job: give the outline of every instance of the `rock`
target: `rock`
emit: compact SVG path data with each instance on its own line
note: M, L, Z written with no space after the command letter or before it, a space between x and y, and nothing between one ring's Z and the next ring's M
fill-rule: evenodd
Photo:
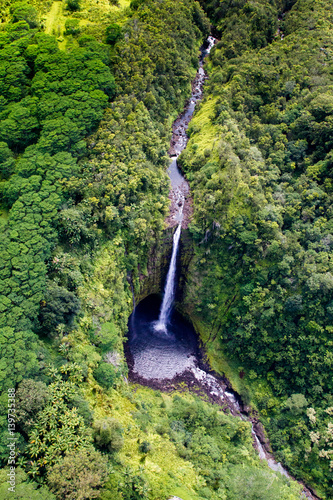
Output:
M251 407L248 405L243 405L243 412L247 415L249 415L251 411Z
M266 444L266 438L263 426L261 423L262 422L255 422L253 425L254 430L258 438L262 444Z
M269 440L267 438L265 435L265 431L263 426L261 422L258 421L253 423L253 427L254 431L262 445L264 446L265 450L271 453L272 451Z

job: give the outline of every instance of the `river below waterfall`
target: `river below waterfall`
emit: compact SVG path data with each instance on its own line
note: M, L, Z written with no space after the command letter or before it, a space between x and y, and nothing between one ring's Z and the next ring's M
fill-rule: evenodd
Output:
M239 397L232 389L228 380L212 372L204 360L204 353L199 347L196 333L192 325L171 307L177 284L177 251L182 229L187 227L191 213L189 184L178 169L177 158L186 147L188 139L186 133L189 122L193 115L196 103L202 98L204 82L207 77L203 68L204 59L209 53L215 42L214 37L209 37L201 50L201 54L197 75L192 85L192 94L183 112L174 123L170 151L171 162L168 171L171 183L170 200L170 215L167 219L168 227L178 226L174 234L173 249L162 302L158 295L149 295L135 307L129 321L129 331L126 351L130 380L158 389L167 390L180 389L185 383L187 388L218 404L226 411L239 418L252 422L253 443L259 454L259 458L266 461L271 469L290 477L281 464L276 462L269 449L269 443L264 434L263 428L257 418L249 415L245 410ZM305 486L302 498L317 499L317 497Z

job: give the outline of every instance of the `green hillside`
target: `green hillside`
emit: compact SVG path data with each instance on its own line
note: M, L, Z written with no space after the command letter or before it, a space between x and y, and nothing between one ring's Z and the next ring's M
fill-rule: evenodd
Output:
M229 358L229 370L243 396L257 405L267 428L275 454L296 477L302 477L315 486L324 498L332 498L332 346L332 251L331 247L332 209L331 157L332 83L332 24L328 13L333 9L330 2L300 1L286 4L264 2L238 2L206 3L220 33L220 39L213 51L209 65L210 79L201 108L191 123L189 147L182 155L182 164L193 190L195 212L191 230L196 242L196 256L189 274L192 278L187 290L186 307L196 319L211 352L222 351L213 358L217 366L223 366ZM237 373L244 371L246 377L241 382ZM268 26L259 22L264 15Z

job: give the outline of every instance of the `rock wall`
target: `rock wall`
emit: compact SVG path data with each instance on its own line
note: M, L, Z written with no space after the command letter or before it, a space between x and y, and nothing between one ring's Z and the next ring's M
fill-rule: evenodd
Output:
M139 275L139 280L135 287L135 302L137 304L150 294L163 294L166 277L169 267L172 250L174 228L168 228L164 233L163 239L154 246L151 250L148 261L147 272ZM178 276L175 307L182 314L187 313L182 306L187 280L189 266L194 254L194 247L188 230L183 230L181 236L178 258L177 273Z
M172 228L168 228L163 235L163 239L155 244L151 249L148 260L147 271L143 274L139 274L139 279L135 287L135 302L137 304L150 294L162 294L172 252L173 230Z
M186 290L187 283L188 279L188 274L191 261L194 255L194 246L193 241L190 235L188 230L183 230L181 236L179 252L178 259L178 285L176 293L175 304L176 309L183 315L188 316L187 312L184 308L184 301Z

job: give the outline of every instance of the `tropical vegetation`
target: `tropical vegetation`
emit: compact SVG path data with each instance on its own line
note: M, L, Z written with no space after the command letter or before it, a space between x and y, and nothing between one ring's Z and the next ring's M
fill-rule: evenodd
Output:
M174 494L184 500L225 500L258 499L295 500L300 497L301 485L270 470L256 455L250 424L180 387L171 395L129 383L124 349L128 319L133 308L132 291L138 297L153 257L162 257L169 203L168 154L172 122L183 109L198 67L199 48L211 30L218 40L205 67L209 76L203 100L188 128L189 143L179 162L191 185L194 213L188 233L193 248L180 310L192 319L215 370L227 373L246 404L256 410L264 424L275 455L296 478L305 480L324 499L332 498L332 347L333 315L331 129L333 111L331 2L327 1L165 0L82 0L1 2L0 47L0 390L0 498L165 500ZM8 390L16 390L16 492L8 492Z

